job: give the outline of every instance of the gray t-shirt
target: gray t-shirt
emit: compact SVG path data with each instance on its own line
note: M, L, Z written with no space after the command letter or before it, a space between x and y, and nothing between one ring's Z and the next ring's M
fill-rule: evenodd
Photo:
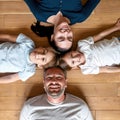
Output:
M17 73L18 71L19 77L20 79L24 81L26 80L34 74L35 72L36 65L32 63L31 62L29 59L29 53L33 50L35 46L33 41L28 37L21 33L22 34L19 34L17 38L15 43L9 42L5 42L1 44L0 45L0 73Z
M93 120L93 118L89 109L86 103L81 99L77 97L67 93L66 96L65 100L61 103L57 104L53 104L49 102L48 102L46 94L43 94L30 99L26 102L25 103L21 112L20 116L20 120Z

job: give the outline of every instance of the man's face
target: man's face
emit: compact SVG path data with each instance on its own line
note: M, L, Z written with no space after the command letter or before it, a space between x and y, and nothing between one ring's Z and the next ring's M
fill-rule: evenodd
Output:
M48 96L51 96L53 98L57 98L63 95L64 95L65 88L67 87L67 84L65 76L62 70L58 68L51 68L47 70L44 77L44 88Z
M60 48L67 49L71 48L73 41L73 33L69 25L67 24L69 23L61 23L61 24L54 28L53 40L55 41L57 46Z

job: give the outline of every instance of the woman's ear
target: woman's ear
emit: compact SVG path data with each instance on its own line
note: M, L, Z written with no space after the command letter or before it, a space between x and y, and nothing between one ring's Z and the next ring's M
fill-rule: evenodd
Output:
M41 69L43 69L43 66L41 65L36 65Z
M50 41L53 41L53 35L52 33Z

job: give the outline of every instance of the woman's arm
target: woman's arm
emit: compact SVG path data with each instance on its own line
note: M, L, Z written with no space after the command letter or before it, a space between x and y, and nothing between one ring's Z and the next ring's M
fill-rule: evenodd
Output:
M101 0L87 0L87 1L82 7L81 12L80 10L80 15L81 21L79 22L81 22L87 19L95 8L98 4L100 1Z
M106 36L116 31L120 30L120 18L119 18L114 26L111 27L103 31L98 34L93 36L93 38L95 42L100 40Z

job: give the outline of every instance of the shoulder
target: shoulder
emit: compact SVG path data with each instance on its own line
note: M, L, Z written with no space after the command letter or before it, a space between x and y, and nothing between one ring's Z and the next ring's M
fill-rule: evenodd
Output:
M84 39L79 40L78 42L78 46L79 46L83 43L86 44L84 43L89 44L93 44L94 42L93 38L94 37L90 36Z
M74 95L68 93L66 94L69 99L75 102L82 103L80 104L85 104L84 100Z
M22 44L26 43L30 43L34 44L33 40L24 34L22 33L20 33L17 38L16 41L16 42L20 43L24 43Z
M89 109L87 103L82 99L78 97L71 94L67 94L68 98L69 96L69 101L75 105L75 103L78 107L79 108L83 111L87 111L85 112L89 111Z
M41 94L43 95L36 96L28 99L25 103L25 104L30 105L31 105L40 101L41 101L41 98L42 100L45 96L45 94Z

